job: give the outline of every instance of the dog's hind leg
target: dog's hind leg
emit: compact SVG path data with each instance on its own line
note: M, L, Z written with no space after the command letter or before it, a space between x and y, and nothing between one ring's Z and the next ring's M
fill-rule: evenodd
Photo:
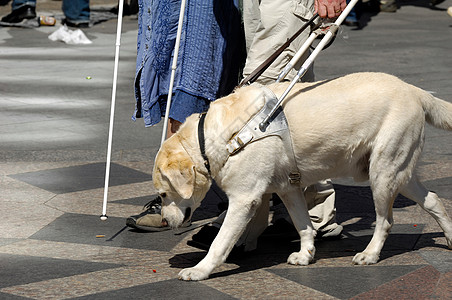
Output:
M356 254L353 259L353 264L363 265L367 265L376 263L379 259L380 252L383 247L385 241L393 224L392 206L396 195L389 195L391 194L383 195L375 195L375 191L373 195L374 199L376 214L376 223L374 232L372 238L370 242L363 252Z
M353 259L353 263L359 265L367 265L376 263L379 259L380 253L384 245L386 239L393 224L393 216L392 207L397 194L396 177L397 172L389 169L385 170L380 169L370 176L371 181L371 185L375 207L376 215L376 223L372 239L363 252L356 254Z
M410 180L417 161L421 153L424 142L424 121L425 117L422 110L407 111L401 119L397 113L398 122L394 123L395 116L388 116L386 122L380 127L380 131L373 142L373 146L369 160L369 179L372 191L376 214L376 223L374 233L370 242L364 251L355 255L352 261L356 264L361 265L375 264L378 261L381 250L393 224L393 215L392 208L395 198L399 192L401 187L405 186Z
M311 222L306 201L303 194L299 188L295 188L288 192L284 193L278 194L285 205L300 236L300 252L294 252L289 256L288 261L289 264L298 265L308 265L313 260L315 253L314 239L315 231Z
M406 197L416 202L435 219L444 232L446 239L448 247L452 250L452 222L450 218L447 214L446 210L442 202L436 194L436 193L428 191L418 180L414 175L409 182L401 189L400 193Z

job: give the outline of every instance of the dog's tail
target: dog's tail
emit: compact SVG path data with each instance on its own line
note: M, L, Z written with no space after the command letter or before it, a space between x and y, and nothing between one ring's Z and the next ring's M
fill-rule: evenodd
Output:
M430 124L438 128L452 131L452 103L443 100L435 97L430 94L427 95L429 96L421 98L422 106L425 112L426 116L426 121Z

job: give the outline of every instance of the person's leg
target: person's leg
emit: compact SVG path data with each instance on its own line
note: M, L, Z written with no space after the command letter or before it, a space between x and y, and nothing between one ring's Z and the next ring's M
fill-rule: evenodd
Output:
M253 42L255 34L260 23L261 17L259 7L259 0L251 0L247 1L243 1L243 19L247 54L249 51Z
M343 227L336 222L335 193L334 187L329 179L325 181L321 181L314 185L308 187L304 189L304 195L308 206L310 218L314 228L317 232L317 238L326 238L331 239L340 238ZM296 234L295 230L290 230L292 225L292 221L286 208L282 202L273 207L272 225L265 232L265 236L273 236L282 234L291 236Z
M171 106L170 115L168 120L167 133L167 138L169 138L174 134L175 134L187 117L193 113L200 113L206 111L210 102L202 97L197 97L178 90L174 93ZM160 214L162 204L161 199L158 197L146 204L143 212L137 215L133 215L126 219L126 225L137 229L153 232L166 230L170 229L168 225Z
M349 26L359 26L359 20L358 11L359 3L357 3L355 7L353 7L349 14L347 16L344 22L344 25ZM347 6L351 0L347 0Z
M320 181L320 182L305 189L304 194L308 205L310 217L315 230L317 231L317 238L327 238L340 237L343 227L336 223L335 193L331 180Z
M179 128L182 124L182 123L174 119L170 118L169 119L167 130L167 138L169 138L175 133L176 133Z
M63 13L65 14L66 20L68 25L89 24L90 14L89 0L63 0L62 7Z
M244 75L248 75L263 61L268 57L299 29L303 26L308 19L312 16L313 7L313 1L306 1L306 5L297 5L292 1L278 1L265 0L260 1L259 10L261 19L260 23L256 25L254 20L257 15L252 9L245 10L247 8L244 3L244 14L248 11L255 13L244 20L246 27L247 21L254 26L254 34L244 71ZM308 203L312 203L309 213L314 226L318 232L318 236L326 237L340 234L342 230L342 226L338 225L335 220L335 193L331 181L324 181L306 189L305 196ZM281 71L298 50L304 44L309 34L307 29L285 50L263 75L258 81L264 84L274 82ZM314 75L312 65L303 78L303 81L314 81ZM284 206L283 211L279 216L290 222L290 219ZM297 70L310 53L305 53L295 68ZM293 70L286 78L291 80L296 72ZM274 215L273 221L276 222L278 216ZM272 47L267 46L270 42ZM249 36L246 41L250 41Z
M13 0L12 3L12 9L13 11L18 9L24 6L27 6L36 7L36 0Z
M18 23L24 20L25 19L31 19L36 18L36 14L35 10L36 4L36 0L13 0L12 3L12 12L1 19L2 22L13 23Z
M314 1L307 1L306 6L300 5L296 5L294 1L280 0L281 1L267 0L260 1L252 1L246 5L244 1L244 22L247 45L248 50L246 64L243 72L244 78L252 72L302 27L312 15ZM289 61L294 56L296 52L306 40L309 34L309 30L306 30L297 37L256 81L265 84L273 83ZM303 78L303 81L314 81L314 75L311 67ZM309 53L305 53L295 68L299 68ZM295 76L296 71L292 70L286 78L289 80ZM260 17L259 23L255 20ZM258 6L258 12L256 12L256 6Z
M274 51L287 41L306 21L297 14L293 1L283 0L251 0L247 1L243 1L243 18L245 30L246 47L248 52L243 77L248 75L265 60L272 55ZM253 250L256 246L255 242L257 238L268 225L268 218L263 216L267 216L269 208L267 200L267 205L260 209L259 217L253 218L248 225L244 235L243 234L235 246L240 246L244 245L246 250ZM296 49L292 44L270 67L256 82L264 84L273 83L285 65L295 53ZM222 216L215 220L213 226L204 226L196 236L193 236L193 240L208 247L216 235L223 221ZM309 34L305 33L292 43L297 47L305 41ZM307 77L313 81L313 75L311 71ZM287 211L285 213L289 219Z

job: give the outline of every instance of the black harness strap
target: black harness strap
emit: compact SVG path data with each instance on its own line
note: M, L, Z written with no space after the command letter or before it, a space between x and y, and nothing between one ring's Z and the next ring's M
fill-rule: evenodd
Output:
M239 88L245 85L248 85L252 83L257 80L257 79L276 59L302 32L309 26L312 25L318 16L316 12L299 30L282 45L268 58L260 65L249 75L244 79L240 83L237 88Z
M204 160L204 164L206 168L208 171L209 175L211 174L210 165L208 158L205 151L205 142L204 129L204 125L206 114L207 113L204 113L200 114L200 119L198 125L198 140L201 154Z

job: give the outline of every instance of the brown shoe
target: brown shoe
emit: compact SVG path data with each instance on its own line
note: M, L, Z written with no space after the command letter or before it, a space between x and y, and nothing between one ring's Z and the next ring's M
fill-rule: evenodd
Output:
M158 232L167 230L171 229L168 225L166 221L164 221L161 215L161 207L162 203L160 197L157 197L146 204L144 207L145 210L141 213L137 215L130 216L126 221L126 225L133 228L145 231L154 232ZM187 227L191 225L191 223L186 224L182 227Z

